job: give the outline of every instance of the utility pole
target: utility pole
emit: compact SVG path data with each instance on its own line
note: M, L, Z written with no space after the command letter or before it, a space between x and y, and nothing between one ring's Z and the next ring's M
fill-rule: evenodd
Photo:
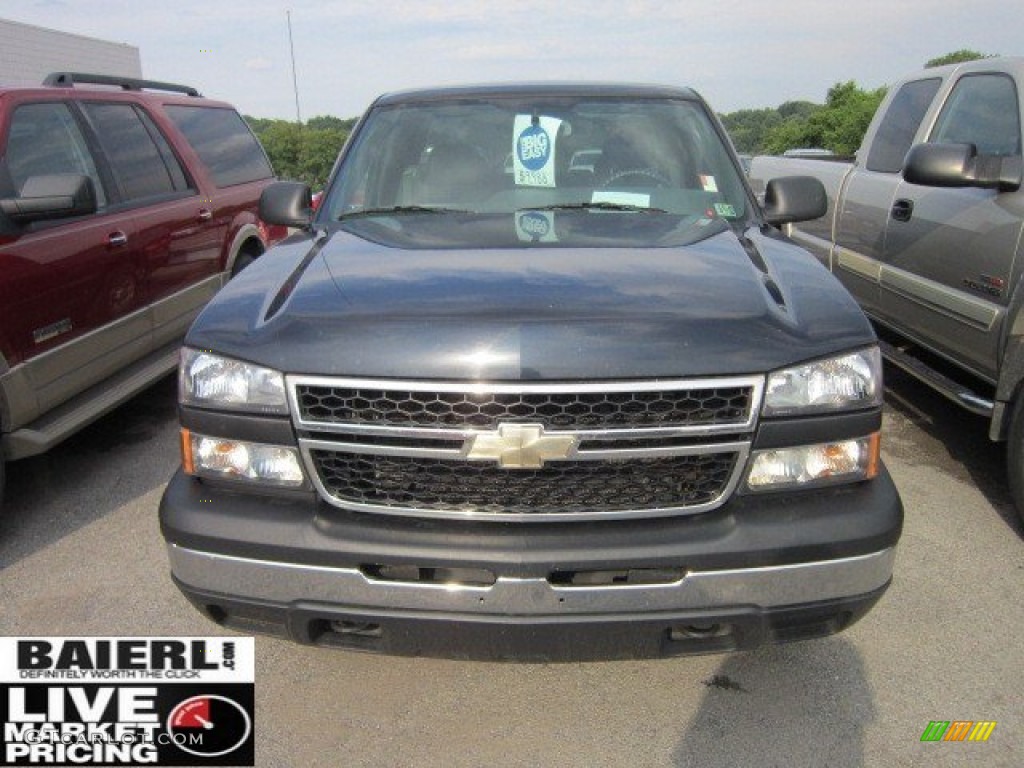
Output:
M297 80L294 49L291 20L291 13L289 9L286 13L287 17L288 32L292 72L297 122L301 125L301 115L299 101L299 95L297 85Z

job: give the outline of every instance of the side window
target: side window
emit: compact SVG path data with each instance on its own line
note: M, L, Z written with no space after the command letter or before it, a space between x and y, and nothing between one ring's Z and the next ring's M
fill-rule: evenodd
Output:
M172 106L165 108L172 121L176 124L209 170L215 184L220 188L272 177L273 172L262 148L240 115L232 109L209 107Z
M68 106L57 101L19 106L13 114L4 159L7 173L13 186L12 193L19 192L27 179L32 176L55 174L79 174L89 176L93 181L99 206L105 205L105 195L95 163L84 138Z
M186 178L182 166L164 136L153 122L151 118L145 111L139 110L138 114L158 149L174 185L179 190L188 188L192 186Z
M127 104L88 102L83 107L97 135L104 152L109 159L125 200L132 200L170 194L185 189L184 175L177 161L169 149L163 154L134 106ZM153 130L163 143L162 138L153 125Z
M965 75L954 87L933 131L930 141L948 143L970 143L976 145L979 153L985 155L1010 156L1021 154L1021 129L1019 119L1019 109L1014 81L1006 75L994 74Z
M866 163L867 170L888 173L897 173L902 170L904 159L912 144L915 135L941 83L939 77L905 83L896 94L889 106L875 134Z

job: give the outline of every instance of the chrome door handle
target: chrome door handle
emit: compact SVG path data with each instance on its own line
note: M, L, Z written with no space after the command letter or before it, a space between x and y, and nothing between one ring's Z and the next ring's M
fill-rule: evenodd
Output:
M112 246L122 246L126 244L128 240L126 234L120 231L116 231L108 234L108 244Z
M213 217L213 212L209 209L201 208L198 213L198 219L201 221L210 221Z

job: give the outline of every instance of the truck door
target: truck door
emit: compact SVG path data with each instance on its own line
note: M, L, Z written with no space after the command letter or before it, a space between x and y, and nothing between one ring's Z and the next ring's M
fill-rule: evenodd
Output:
M881 315L892 319L894 325L937 351L967 363L980 376L994 382L998 374L997 355L998 340L1012 288L1013 258L1022 227L1019 207L1007 206L1008 196L997 191L972 188L933 188L900 182L890 213L885 244L885 265L881 275ZM980 155L1012 156L1021 154L1020 112L1015 82L1004 73L965 74L953 85L928 137L930 142L975 144Z
M891 209L900 185L904 157L912 145L924 117L941 83L940 77L905 82L890 100L872 135L867 156L858 158L858 164L850 174L842 193L832 262L834 273L869 314L877 317L882 314L879 288L885 255L885 244Z

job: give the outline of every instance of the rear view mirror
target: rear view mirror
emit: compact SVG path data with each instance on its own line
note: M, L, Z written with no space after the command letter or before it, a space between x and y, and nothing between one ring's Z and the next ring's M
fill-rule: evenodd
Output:
M961 187L974 187L1010 191L1020 188L1022 181L1022 157L1018 156L979 155L975 145L964 143L928 143L915 145L907 154L904 165L903 178L910 183L926 186L954 188Z
M0 209L13 221L22 223L84 215L94 213L97 207L95 190L91 177L75 174L55 174L29 177L23 185L20 193L17 197L0 200Z
M259 217L266 223L303 229L308 228L313 210L312 194L309 185L297 182L275 182L264 189L259 200Z
M824 216L827 211L827 195L823 185L818 179L810 176L792 176L773 179L766 184L764 196L764 213L767 223L777 225L812 220Z

